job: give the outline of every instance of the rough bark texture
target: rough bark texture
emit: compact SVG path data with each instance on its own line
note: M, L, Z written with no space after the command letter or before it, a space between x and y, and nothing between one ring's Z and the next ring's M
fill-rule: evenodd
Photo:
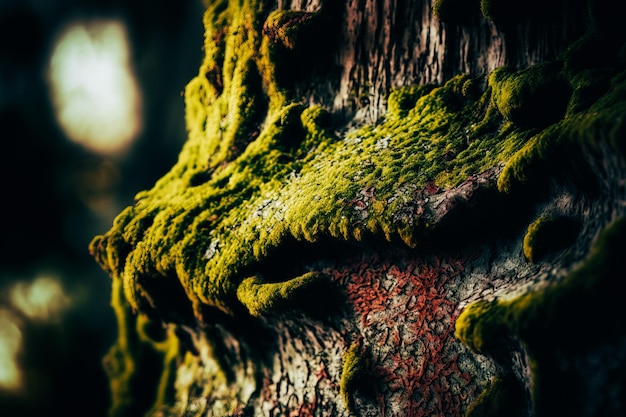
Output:
M108 234L95 237L90 248L95 258L112 277L113 303L121 326L119 340L105 359L113 394L111 415L250 416L548 416L614 416L625 415L626 333L617 290L626 266L620 249L626 237L623 219L626 209L624 32L603 2L550 2L502 8L502 2L321 1L210 2L205 15L206 60L186 90L188 141L171 171L120 214Z
M582 35L588 25L585 1L562 2L556 1L533 10L533 19L522 18L520 23L497 25L481 16L477 2L462 24L442 22L433 12L433 2L429 0L351 0L338 5L325 5L332 13L343 16L338 28L327 26L319 30L335 31L333 42L322 47L330 48L333 55L330 67L337 68L335 72L315 81L307 80L302 88L312 100L333 108L334 112L363 121L374 122L385 113L387 96L392 89L408 85L436 83L440 84L458 74L485 74L503 65L521 68L555 58L568 45ZM315 12L321 9L321 1L285 1L278 4L279 9L301 10ZM552 8L559 12L551 12Z

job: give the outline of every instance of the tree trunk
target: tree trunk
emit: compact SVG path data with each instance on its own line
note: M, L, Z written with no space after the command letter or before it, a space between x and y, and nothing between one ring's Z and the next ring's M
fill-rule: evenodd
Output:
M619 249L625 240L624 92L624 32L603 3L581 1L501 6L500 2L375 0L319 1L209 2L205 16L205 61L185 92L189 137L175 166L151 189L138 194L135 204L120 213L110 231L93 239L89 250L113 279L113 304L119 321L119 340L104 360L112 385L111 416L336 416L623 415L626 329L619 307L619 281L625 266Z

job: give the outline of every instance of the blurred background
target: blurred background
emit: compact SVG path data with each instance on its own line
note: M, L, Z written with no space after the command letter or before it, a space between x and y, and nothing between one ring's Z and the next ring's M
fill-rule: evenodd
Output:
M110 279L87 252L92 237L107 232L116 214L131 203L136 192L150 188L175 162L185 138L183 89L189 80L196 75L203 56L202 0L0 0L0 291L0 417L57 415L70 416L106 416L109 400L108 384L100 361L116 337L115 319L110 305Z

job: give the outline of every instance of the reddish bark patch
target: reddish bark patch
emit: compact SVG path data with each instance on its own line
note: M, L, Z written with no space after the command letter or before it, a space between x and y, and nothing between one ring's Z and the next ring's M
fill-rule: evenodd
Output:
M356 316L359 335L368 349L372 366L372 383L382 415L415 417L428 416L462 416L478 388L469 375L458 368L457 359L465 350L454 336L454 324L459 312L456 302L448 298L449 289L455 279L463 270L463 260L448 256L444 257L429 256L428 258L414 258L397 261L373 259L365 259L350 266L329 271L345 289L346 297Z

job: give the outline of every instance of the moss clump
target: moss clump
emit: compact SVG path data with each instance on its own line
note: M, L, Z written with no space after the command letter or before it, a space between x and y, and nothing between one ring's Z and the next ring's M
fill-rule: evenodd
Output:
M561 409L566 398L582 381L564 379L559 368L555 364L555 358L585 352L600 344L613 343L626 335L626 322L619 311L621 291L621 274L626 265L622 252L626 239L626 218L621 218L602 232L585 262L561 281L556 282L537 292L531 292L510 300L503 300L491 302L478 302L467 307L457 319L455 335L469 347L479 352L492 354L492 344L502 337L503 331L520 340L528 352L533 370L533 405L543 414L546 410L555 411ZM567 408L575 410L577 406L573 400Z
M565 216L555 217L548 216L538 218L529 226L523 242L523 250L525 258L531 262L536 262L540 260L547 254L551 252L566 248L574 242L578 234L580 224L574 219Z
M501 344L507 338L508 329L501 323L501 319L497 314L497 309L493 307L494 302L480 301L469 305L458 318L455 325L455 336L462 342L476 353L492 355L497 356L502 348L507 348Z
M315 21L316 13L302 11L284 10L275 10L269 14L263 25L263 34L269 37L272 42L280 44L289 50L294 50L300 42L303 42L302 37L307 35L307 32Z
M585 111L571 116L566 133L574 140L580 143L593 145L599 141L605 141L611 144L622 156L626 155L626 120L623 116L626 111L626 103L624 99L626 92L626 71L622 70L611 77L608 83L608 90L594 103Z
M267 283L257 276L244 279L239 286L237 290L237 298L248 310L252 316L258 316L288 309L301 308L315 304L309 297L322 296L321 291L315 291L328 279L325 275L315 272L310 272L284 282L274 283Z
M288 89L296 83L309 79L314 74L326 74L330 63L329 59L332 54L332 47L336 42L336 36L338 32L338 18L342 13L336 8L341 7L337 2L333 4L325 5L318 11L312 12L293 10L274 10L268 15L263 24L262 33L266 43L269 60L269 64L273 69L273 78L279 85Z
M524 7L518 2L516 7L511 2L507 2L496 0L480 0L480 8L483 16L487 19L501 25L508 24L516 21L523 16L527 14L525 13L519 14L521 9L523 12Z
M580 105L580 95L585 93L579 89L585 88L584 84L575 86L573 98L577 102L569 107L572 112L568 112L563 119L539 132L528 141L508 162L498 180L498 187L501 191L509 192L518 184L539 178L550 168L553 172L564 166L565 161L581 157L580 145L594 147L600 142L608 143L622 155L626 155L626 125L623 115L626 110L626 102L623 98L626 93L626 72L618 72L611 70L612 75L604 74L610 79L607 91L591 104ZM574 113L573 111L581 108L584 110ZM572 80L579 79L573 76Z
M562 280L547 287L541 291L528 293L511 300L488 302L478 302L467 307L457 319L456 334L463 343L480 353L490 353L489 343L501 336L504 329L517 336L529 346L531 353L539 353L543 349L551 349L576 350L592 346L601 340L613 340L625 331L625 320L601 320L600 317L615 317L618 302L612 303L611 298L617 298L619 282L618 276L624 265L624 260L619 249L626 240L626 219L622 218L604 230L584 263ZM586 324L586 338L580 339L577 329ZM578 307L585 304L584 310Z
M108 413L110 417L138 415L144 415L150 408L171 402L174 397L173 389L179 344L172 327L155 331L153 322L146 315L135 315L130 312L130 308L122 293L121 281L113 281L112 305L118 322L118 340L109 350L103 361L103 366L109 379L111 394L111 403Z
M568 105L567 114L573 114L580 113L585 111L606 93L610 87L610 81L613 76L613 71L605 69L587 69L577 73L571 78L571 82L573 91L572 97Z
M179 355L180 342L176 334L176 325L169 325L164 329L162 322L155 323L143 315L138 317L138 333L143 342L149 345L158 359L156 369L160 370L159 377L152 406L155 409L174 402L176 395L175 388L175 384ZM152 326L158 325L163 336L159 339L155 339L142 331L142 322Z
M552 75L552 79L564 80L568 83L571 94L565 106L565 113L561 119L539 131L507 163L498 181L498 187L501 191L510 192L516 185L540 178L549 170L556 171L564 166L564 161L580 158L580 145L593 148L601 141L609 144L622 155L626 155L626 132L623 114L626 112L626 72L616 59L618 48L610 41L608 54L604 46L607 40L592 28L580 39L564 51L559 60L563 65L558 75ZM518 107L516 96L511 92L520 87L510 89L504 88L508 83L507 79L511 74L510 70L498 69L491 74L490 80L496 88L498 83L503 82L500 92L494 91L494 98L498 106L506 117L511 117L510 111ZM560 114L562 107L558 106ZM556 111L552 117L556 117Z
M513 71L505 67L498 68L490 74L489 83L493 91L494 104L504 117L522 128L543 128L563 118L571 93L568 85L561 75L561 64L557 62L549 62L530 67L517 71Z
M233 142L216 128L221 118L208 125L206 116L222 108L224 96L232 94L227 87L220 97L196 110L195 103L201 98L197 80L191 82L186 94L189 102L194 103L189 109L190 138L181 152L178 163L150 190L137 195L135 205L122 212L107 235L94 238L91 247L102 266L124 281L124 292L132 307L138 310L158 310L160 315L183 307L171 301L172 290L185 294L198 317L203 304L230 311L236 301L236 291L244 277L240 273L263 259L290 239L313 242L329 237L341 240L362 240L374 236L414 245L420 230L428 226L416 216L400 216L415 195L405 195L402 190L419 189L433 182L440 188L453 187L472 175L504 162L520 148L528 136L525 132L502 129L492 113L487 116L476 109L488 102L489 90L477 96L466 87L473 79L464 75L453 78L444 85L409 89L390 100L395 109L386 120L377 126L365 126L351 132L339 141L332 130L327 111L318 106L305 107L297 103L284 101L274 111L270 105L265 121L246 148L236 157L222 153L223 141ZM229 107L236 121L248 107ZM224 84L235 89L246 78ZM468 130L471 125L479 126L480 137ZM269 102L281 103L277 98Z
M398 118L405 118L410 110L415 107L415 105L418 99L431 91L436 86L427 84L425 85L421 85L409 86L390 91L387 101L387 109L386 118L390 120Z
M604 37L594 30L590 30L586 34L576 41L563 51L561 59L564 61L564 68L570 76L586 70L610 70L614 71L619 62L619 49L621 45L615 44Z
M289 97L289 92L277 85L268 37L260 33L270 13L255 2L222 2L211 5L204 15L206 56L198 75L188 85L185 92L188 139L175 166L152 189L138 194L134 205L119 214L109 232L92 240L91 251L104 269L123 282L124 294L134 309L177 313L186 318L187 299L198 316L204 304L228 311L237 300L236 291L244 277L242 273L288 240L315 242L319 239L362 240L372 237L416 245L423 230L431 225L409 208L416 205L416 195L430 183L441 189L454 187L474 174L507 163L497 183L500 191L510 191L516 184L542 175L541 164L558 151L597 139L599 131L620 150L624 147L625 76L615 69L607 70L602 87L597 85L597 95L581 105L580 98L591 87L574 62L575 53L564 54L564 62L548 63L515 72L503 67L491 73L486 91L479 90L480 80L460 74L440 86L408 86L390 93L387 119L375 126L364 126L338 139L333 131L328 112L319 106L306 107ZM297 16L307 22L304 15L276 12L270 20L283 29L283 20ZM563 80L573 89L578 104L567 106L568 93ZM280 36L290 40L289 30Z
M343 359L343 365L340 383L340 394L348 411L354 412L354 396L357 391L362 390L367 394L368 392L368 383L367 378L369 374L369 366L366 354L364 349L360 343L353 343L345 353Z
M568 155L570 151L566 148L572 143L568 142L566 136L562 134L562 126L558 125L553 125L534 136L519 150L508 160L499 177L497 182L498 188L501 192L510 193L519 185L540 180L546 176L545 162L551 160L556 154L560 153L564 155Z
M217 62L215 55L208 56L199 76L191 81L186 91L189 137L175 166L150 190L138 194L134 205L121 212L108 234L94 238L90 248L103 268L124 281L124 294L136 310L159 310L160 315L169 311L185 317L190 307L201 319L203 306L214 306L228 312L238 303L236 292L247 271L283 246L285 241L312 242L328 238L347 241L379 239L415 246L425 230L433 226L415 211L416 197L429 185L441 189L455 187L473 175L506 163L497 183L500 190L510 192L517 184L544 177L547 163L556 153L570 155L580 152L579 143L594 143L600 131L617 147L624 146L625 78L619 73L610 77L608 90L583 111L565 114L567 94L556 94L554 110L540 116L533 107L541 92L558 90L562 79L573 80L573 67L554 62L515 72L502 67L491 74L486 90L481 91L482 81L462 74L440 85L406 87L390 93L388 115L376 126L366 125L337 138L328 111L319 106L307 107L287 97L263 68L270 62L254 26L261 18L243 6L240 11L231 4L222 9L208 9L210 29L228 15L234 39L224 35L221 48L207 48L230 58L222 67L224 88L220 95L212 91L205 76L206 62ZM242 39L237 24L252 32ZM170 294L180 294L174 302Z
M139 352L157 352L155 372L163 371L163 350L152 342L133 339L137 320L132 311L176 322L202 321L218 309L230 314L244 305L253 316L281 310L325 281L310 274L282 282L265 282L255 275L257 267L289 245L295 255L308 243L332 240L390 242L416 246L435 224L417 209L429 194L456 187L474 175L506 164L498 180L499 190L509 192L518 184L541 178L556 153L580 154L580 144L591 145L602 139L625 151L626 75L618 60L606 60L601 68L580 62L582 44L564 54L562 59L517 71L505 67L494 70L484 88L483 78L460 74L440 85L406 86L390 93L386 118L375 125L365 125L339 136L333 129L330 112L319 105L304 105L281 77L280 67L298 51L318 16L283 11L272 13L264 3L250 0L239 2L220 1L209 5L204 17L206 55L199 72L185 89L186 119L189 136L174 167L149 190L137 194L134 204L120 213L108 233L94 238L89 248L99 264L113 277L115 306L120 319L120 338L110 357L116 404L122 404L135 386L149 387L136 365ZM528 328L514 323L531 322L531 305L562 302L548 290L536 298L522 298L511 304L479 304L469 307L457 321L458 336L477 351L492 354L500 349L494 340L511 329L528 341L533 333L525 333ZM544 240L539 229L529 234L529 248L537 251ZM440 11L454 3L438 2ZM492 13L495 2L487 2Z

